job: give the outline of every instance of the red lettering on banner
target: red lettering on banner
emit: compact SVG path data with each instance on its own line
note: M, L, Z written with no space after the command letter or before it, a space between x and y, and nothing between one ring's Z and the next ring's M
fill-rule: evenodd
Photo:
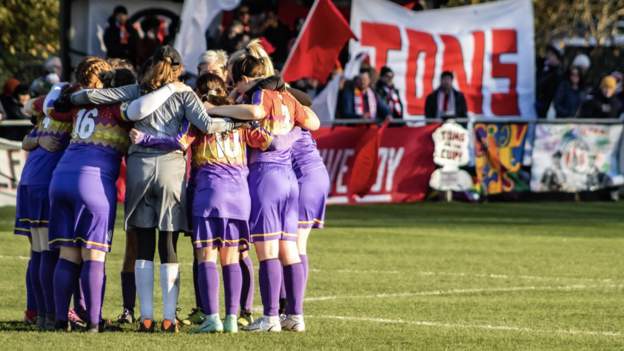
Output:
M463 92L466 98L468 111L478 114L482 114L483 96L482 90L483 76L483 65L485 46L485 37L483 31L476 31L472 33L474 48L471 64L472 68L472 72L470 82L468 82L464 65L464 61L461 44L455 36L451 35L439 35L444 45L444 51L442 71L452 71L458 84L459 90Z
M518 104L517 85L517 63L502 63L500 59L502 54L517 53L517 35L516 30L510 29L494 29L492 32L492 78L505 78L509 80L509 90L505 93L493 93L491 97L491 109L493 114L505 116L512 115L520 115Z
M366 46L372 46L375 50L375 62L374 67L378 70L383 66L387 64L388 51L393 50L400 50L402 46L400 32L398 27L394 25L366 22L362 22L362 26L361 45Z
M435 59L437 48L434 40L431 34L424 32L406 29L409 44L406 75L405 79L406 85L407 110L410 115L423 115L426 97L433 89L432 85L435 66ZM421 95L417 97L416 84L416 79L418 75L418 59L421 54L424 55L424 72L422 72L422 82L423 90Z

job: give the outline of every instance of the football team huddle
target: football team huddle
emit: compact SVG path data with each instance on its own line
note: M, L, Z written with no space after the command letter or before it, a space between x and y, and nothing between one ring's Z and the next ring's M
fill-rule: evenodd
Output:
M163 319L159 328L165 332L178 332L181 322L177 316L180 280L177 244L179 234L190 236L194 252L193 273L196 307L187 318L196 324L192 333L252 331L304 331L303 302L308 277L307 240L312 228L322 228L330 179L310 133L321 125L306 94L286 85L274 69L270 59L257 40L227 58L224 52L208 52L213 58L211 67L200 68L194 91L179 80L183 70L181 55L171 46L160 47L137 74L122 60L85 57L75 69L76 83L56 83L47 95L32 100L24 108L36 125L24 139L22 148L29 152L18 187L15 233L29 237L32 249L26 276L27 305L25 320L44 330L99 332L107 328L101 316L106 284L105 259L112 246L118 193L117 183L122 165L126 164L124 226L127 234L121 276L123 311L116 322L138 324L138 331L151 332L157 328L153 308L155 251L159 253ZM263 308L262 316L253 319L254 268L248 251L253 245L259 262L258 282ZM225 319L219 315L219 260L224 292ZM140 312L135 321L136 294L139 300Z

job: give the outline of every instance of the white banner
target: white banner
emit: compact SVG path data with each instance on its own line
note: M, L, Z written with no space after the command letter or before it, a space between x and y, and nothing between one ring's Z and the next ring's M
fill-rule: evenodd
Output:
M17 188L22 171L24 165L27 157L27 153L21 149L21 142L18 142L0 138L0 206L15 206L16 202L16 198Z
M470 6L414 12L387 0L352 0L351 27L359 41L351 40L350 51L352 55L364 51L368 53L376 70L387 64L395 73L394 81L404 103L407 118L424 115L426 96L439 86L439 76L444 71L453 71L455 78L454 83L456 88L465 94L469 115L534 117L534 43L533 12L531 0L506 0Z
M186 71L196 73L199 57L206 49L206 42L205 33L212 22L221 11L231 11L239 5L240 0L185 0L181 16L181 29L176 37L174 47L179 51L183 59Z
M536 125L536 131L533 152L530 189L534 192L558 191L567 192L592 191L623 183L617 159L622 131L621 125L544 125Z

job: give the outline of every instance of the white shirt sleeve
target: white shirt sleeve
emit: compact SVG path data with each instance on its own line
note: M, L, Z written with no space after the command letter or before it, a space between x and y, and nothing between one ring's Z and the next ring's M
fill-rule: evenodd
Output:
M152 92L142 96L134 100L125 106L124 114L127 119L133 121L137 121L142 119L153 113L155 111L170 97L176 92L176 90L173 84L168 84Z
M46 96L44 100L43 106L43 110L47 117L48 111L47 113L48 110L51 106L60 96L63 87L69 83L64 82L62 83L55 83L50 90Z

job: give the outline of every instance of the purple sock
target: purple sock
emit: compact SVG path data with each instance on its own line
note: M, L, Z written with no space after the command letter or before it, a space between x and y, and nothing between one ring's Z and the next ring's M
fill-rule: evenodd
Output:
M83 284L81 280L76 282L73 293L73 299L74 311L82 318L86 321L87 317L86 305ZM80 263L80 270L84 264L85 263Z
M253 307L255 283L254 285L254 276L253 261L249 256L245 256L240 262L241 271L242 275L242 284L240 304L242 309L246 312L251 312Z
M226 315L237 315L239 311L239 304L242 285L242 273L240 265L235 263L223 266L222 265L224 287Z
M36 302L34 289L33 284L31 279L32 259L28 263L26 273L26 307L28 311L37 311L37 306Z
M95 326L99 325L101 312L102 297L104 280L104 262L93 261L84 261L83 266L81 270L80 277L84 291L85 299L90 326Z
M198 263L197 259L194 259L192 269L193 267L193 283L195 298L195 307L201 309L200 294L198 283Z
M200 293L200 300L202 311L209 315L218 313L219 309L218 297L219 289L219 275L215 262L202 262L198 264L198 285Z
M285 300L286 298L286 292L285 283L283 279L282 282L280 289L280 300Z
M303 267L301 263L297 263L284 267L284 278L287 296L286 314L291 315L299 315L303 314L304 279Z
M52 251L43 251L41 255L41 261L39 275L40 282L43 292L46 314L53 316L55 315L54 290L53 285L54 272L59 256L59 250L54 250Z
M36 252L32 251L31 256L31 264L30 277L33 289L33 293L35 298L37 308L37 312L39 316L45 316L46 309L45 308L45 298L43 292L43 288L41 285L40 277L41 257L41 252Z
M105 294L107 281L107 277L105 269L105 264L104 267L104 272L102 288L101 292L100 309L99 321L103 320L102 316L102 312L103 308Z
M308 275L309 270L308 261L308 256L306 255L300 255L300 259L302 264L304 275L304 279L305 281L304 286L307 287Z
M277 316L279 309L279 296L281 284L283 276L282 265L278 259L269 259L260 262L259 275L259 281L261 297L263 305L263 312L265 316Z
M64 259L60 258L56 266L54 273L54 296L56 321L68 321L68 314L69 306L72 294L77 281L79 280L80 272L80 265Z
M136 299L136 289L135 276L134 272L121 272L122 297L123 299L123 308L128 310L134 312L135 303Z

